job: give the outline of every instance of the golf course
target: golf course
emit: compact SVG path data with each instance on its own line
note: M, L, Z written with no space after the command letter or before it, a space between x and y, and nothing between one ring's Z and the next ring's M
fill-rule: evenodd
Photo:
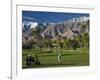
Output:
M61 53L62 53L61 56L61 63L59 64L57 60L57 54L55 50L56 49L52 49L51 53L50 51L49 53L48 51L45 47L45 50L44 48L40 51L37 49L33 49L23 50L22 55L22 68L38 68L53 67L69 67L73 66L71 67L78 66L89 66L89 52L87 49L83 54L83 52L80 48L75 50L71 50L71 49L68 50L64 49L60 49L62 50ZM31 56L37 55L39 59L41 64L39 65L35 65L29 66L25 65L25 61L26 55L29 55L27 54L33 55Z
M90 33L89 35L90 29L90 18L89 14L81 13L67 13L59 12L45 12L39 11L41 12L35 11L22 11L22 16L26 16L27 17L22 17L22 55L22 67L23 69L36 68L42 68L61 67L66 67L85 66L89 66L89 60L90 56L89 52L90 46ZM35 20L30 20L30 18L32 18Z

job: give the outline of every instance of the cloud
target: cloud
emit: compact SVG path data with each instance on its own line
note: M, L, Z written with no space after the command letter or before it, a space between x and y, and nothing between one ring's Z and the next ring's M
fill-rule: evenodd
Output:
M34 18L28 17L23 16L24 19L35 20Z

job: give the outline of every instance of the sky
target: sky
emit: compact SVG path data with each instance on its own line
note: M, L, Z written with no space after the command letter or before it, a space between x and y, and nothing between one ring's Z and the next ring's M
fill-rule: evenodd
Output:
M73 18L77 18L80 17L85 16L89 17L89 14L81 13L69 13L55 12L48 12L34 11L22 11L22 22L25 21L35 22L42 23L46 23L44 22L50 23L48 22L53 23L62 22Z

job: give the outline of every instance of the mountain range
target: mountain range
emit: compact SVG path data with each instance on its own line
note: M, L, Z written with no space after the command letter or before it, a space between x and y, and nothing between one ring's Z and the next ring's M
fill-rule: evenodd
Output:
M82 34L81 27L81 26L83 23L86 27L85 32L89 33L89 17L83 16L82 17L74 18L73 18L69 20L64 21L55 23L48 23L44 22L46 23L31 22L26 22L24 21L22 25L22 29L23 37L27 37L31 38L32 36L32 31L33 29L37 30L38 28L38 32L37 33L44 38L54 39L58 36L62 36L60 37L68 39L73 39L75 35L76 36L80 34Z

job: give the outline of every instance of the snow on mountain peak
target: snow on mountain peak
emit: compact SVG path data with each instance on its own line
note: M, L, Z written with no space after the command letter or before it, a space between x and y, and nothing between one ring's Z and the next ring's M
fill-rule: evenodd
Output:
M38 23L36 22L29 22L30 26L31 24L30 28L34 28L38 26Z

